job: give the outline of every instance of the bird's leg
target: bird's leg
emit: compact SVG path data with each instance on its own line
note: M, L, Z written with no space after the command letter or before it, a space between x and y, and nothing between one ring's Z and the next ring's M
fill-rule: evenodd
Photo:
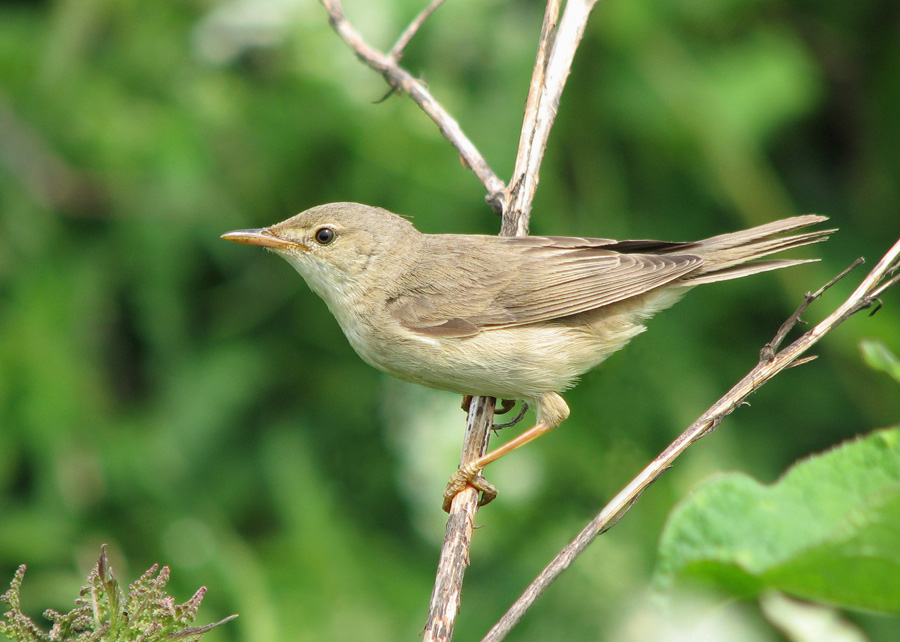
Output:
M479 505L484 505L496 498L497 490L480 473L485 466L514 450L536 439L561 424L569 414L569 409L562 397L552 391L536 398L535 403L538 422L532 427L506 443L473 461L463 465L451 476L443 494L443 509L448 512L454 496L470 484L483 493Z
M497 490L480 473L485 466L495 461L504 455L530 442L549 431L556 426L549 426L543 422L538 422L537 424L501 446L489 452L475 460L461 466L450 478L443 494L444 501L443 506L445 511L449 512L450 505L454 496L470 484L482 493L482 497L479 503L479 507L489 503L497 497Z

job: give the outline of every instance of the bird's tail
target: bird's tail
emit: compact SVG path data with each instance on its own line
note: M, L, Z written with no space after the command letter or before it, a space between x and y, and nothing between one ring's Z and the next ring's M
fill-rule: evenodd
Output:
M695 254L703 258L702 267L679 280L686 287L727 280L767 271L819 260L815 259L784 259L756 260L771 254L826 240L835 229L831 229L786 236L779 235L825 221L827 217L816 215L804 215L777 221L742 231L715 236L698 242L678 251Z

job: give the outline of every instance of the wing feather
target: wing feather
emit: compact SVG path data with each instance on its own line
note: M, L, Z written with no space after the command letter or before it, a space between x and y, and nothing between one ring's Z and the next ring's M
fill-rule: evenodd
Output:
M520 238L472 237L457 236L451 249L444 243L436 243L426 262L410 272L406 282L397 284L396 294L387 301L387 308L402 325L425 336L439 337L470 336L485 329L545 322L585 312L645 293L690 273L703 262L697 255L624 254L608 249L616 240L558 237L526 237Z

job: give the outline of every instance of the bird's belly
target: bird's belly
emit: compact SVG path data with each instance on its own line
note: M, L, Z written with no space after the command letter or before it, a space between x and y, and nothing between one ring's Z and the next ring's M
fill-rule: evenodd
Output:
M355 341L348 333L348 338L362 358L373 366L404 380L451 392L509 398L532 398L547 392L559 392L572 386L580 375L596 365L642 330L643 326L630 324L616 332L605 332L602 339L589 327L547 323L486 330L474 336L462 338L433 338L409 332L385 342Z
M673 304L687 290L680 289L653 292L571 317L540 323L485 329L472 336L459 338L431 337L406 329L389 317L371 318L357 314L354 309L329 305L353 348L369 364L398 378L445 391L510 399L534 399L546 393L563 391L574 385L578 377L601 362L647 328L642 324L656 312Z

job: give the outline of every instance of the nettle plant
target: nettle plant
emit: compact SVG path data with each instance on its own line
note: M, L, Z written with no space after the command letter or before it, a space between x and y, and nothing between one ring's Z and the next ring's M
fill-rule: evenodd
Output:
M0 599L9 609L0 621L0 633L17 642L155 642L172 641L195 642L210 630L238 616L232 615L218 622L200 627L190 626L195 619L206 590L203 586L186 602L179 604L164 590L171 574L169 567L155 564L130 585L126 595L115 577L109 564L105 545L103 546L97 565L90 573L75 602L75 608L65 614L50 608L42 614L53 623L50 632L45 632L22 611L20 593L26 569L24 564L19 567L8 590Z

